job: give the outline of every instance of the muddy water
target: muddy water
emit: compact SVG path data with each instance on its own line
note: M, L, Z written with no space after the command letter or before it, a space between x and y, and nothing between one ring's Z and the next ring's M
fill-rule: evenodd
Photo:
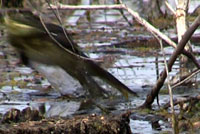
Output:
M135 97L131 98L127 101L121 98L110 100L99 100L98 102L112 111L112 112L121 111L139 106L144 102L147 94L155 83L159 72L160 73L164 67L163 58L159 48L150 49L141 47L133 48L126 47L120 48L109 47L110 44L127 40L129 40L136 35L146 37L151 35L142 29L144 28L130 27L127 24L117 11L97 11L91 15L90 21L84 16L85 12L80 12L79 17L76 17L76 21L72 25L67 27L69 31L75 31L76 35L74 36L75 40L91 58L103 58L104 62L103 66L110 72L134 91L138 93L140 97L136 98ZM74 114L101 113L102 111L96 106L87 102L90 107L84 107L82 99L62 99L57 91L55 91L51 85L43 75L34 70L19 63L14 50L4 42L0 46L0 76L0 88L2 93L0 93L0 113L4 113L12 108L23 109L27 107L31 107L37 109L41 107L45 107L45 114L47 117L54 116L71 116ZM166 133L171 133L172 130L168 121L150 114L144 115L138 113L134 113L131 117L130 124L133 134L143 133L147 134ZM173 96L175 97L181 97L185 95L195 95L199 88L189 87L191 90L184 90L188 88L185 87ZM164 104L169 101L169 96L166 94L160 94L160 105ZM170 75L173 78L178 72L179 64L177 61ZM165 51L168 59L173 50L172 48L166 46ZM154 102L153 107L154 109L158 109L156 102ZM151 53L157 53L157 58ZM100 46L109 46L106 48ZM195 49L199 49L199 47L195 47ZM130 21L133 18L129 17ZM67 21L70 22L71 18ZM198 80L196 84L198 86Z

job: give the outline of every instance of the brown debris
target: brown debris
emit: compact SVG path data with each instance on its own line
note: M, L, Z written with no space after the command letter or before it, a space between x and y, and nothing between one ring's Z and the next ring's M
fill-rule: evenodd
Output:
M96 114L88 115L81 115L68 119L53 118L47 119L43 119L39 121L28 121L19 123L5 124L4 123L0 125L0 134L52 134L131 134L131 131L129 125L129 117L130 113L124 113L126 114L118 115L105 115L107 116L101 115L94 115Z
M31 110L31 108L29 107L27 108L26 108L21 111L17 109L12 109L4 114L3 119L2 118L1 123L11 123L15 122L15 123L19 122L30 121L34 121L41 120L42 118L42 117L39 113L39 111L35 110Z

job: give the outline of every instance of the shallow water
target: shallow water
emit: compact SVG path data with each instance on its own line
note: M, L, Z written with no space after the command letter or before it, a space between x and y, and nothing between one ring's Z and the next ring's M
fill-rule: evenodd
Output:
M74 14L80 14L68 29L72 31L83 31L77 35L80 37L75 36L75 39L79 38L80 39L75 41L80 45L91 58L107 57L111 57L111 61L108 61L103 64L108 64L107 70L133 90L138 93L140 97L136 98L134 97L126 101L122 98L110 100L102 100L98 101L101 105L105 106L113 112L118 111L122 111L139 106L145 101L147 94L155 83L157 78L156 63L158 60L159 72L160 72L164 69L163 57L160 54L156 62L155 56L144 55L146 52L142 52L141 56L134 55L134 51L141 51L128 48L117 48L124 54L116 52L118 51L103 53L98 51L97 46L108 45L129 39L136 35L148 36L150 35L142 30L136 31L130 28L117 11L106 11L106 16L104 15L105 11L99 11L95 14L91 14L91 22L77 24L77 21L82 21L86 19L82 11ZM59 98L60 94L52 88L49 81L33 70L20 64L16 64L16 58L13 58L13 50L3 48L0 54L0 60L4 60L3 64L7 66L7 70L1 63L0 67L0 71L7 74L2 76L0 79L2 83L5 82L0 88L2 92L8 95L0 94L0 113L4 114L4 113L12 108L16 108L21 110L27 107L31 107L37 109L41 106L45 106L45 113L47 117L60 115L64 117L73 115L73 114L98 113L102 112L99 108L89 103L90 107L80 109L81 105L83 102L79 100L61 99ZM171 127L168 121L158 120L158 127L153 126L151 121L149 121L146 117L150 115L141 115L138 113L133 113L134 118L132 117L130 121L130 124L133 134L144 134L171 133ZM185 95L196 95L196 92L199 92L199 87L195 88L188 87L193 90L188 91L186 87L176 92L174 97L181 97ZM159 95L161 105L169 101L169 96L164 94ZM170 75L171 77L176 75L179 67L178 62L176 62ZM173 51L172 47L166 47L165 52L168 58ZM153 108L158 109L156 102L153 102ZM8 57L13 59L5 59L3 55L12 55ZM18 72L16 76L9 73L11 72ZM162 53L158 49L158 54ZM12 61L13 62L7 63L6 61ZM194 48L198 50L199 46ZM25 81L25 83L19 83ZM91 49L86 49L91 47ZM106 51L103 47L102 49ZM197 80L199 80L199 75Z
M160 130L156 130L156 129L152 127L152 125L149 121L137 120L132 120L131 118L130 123L130 125L132 133L133 134L160 134L161 130L163 133L168 133L168 134L172 133L171 130L171 128L166 128L166 126L164 126L162 121L158 122L161 124L161 128L158 129Z
M16 108L21 110L27 107L30 107L38 109L42 104L45 108L46 114L47 117L56 116L63 116L61 117L72 116L73 114L96 113L100 113L101 111L98 107L92 106L85 110L79 110L82 102L78 100L66 100L58 99L59 93L51 89L46 92L46 88L51 85L46 79L38 77L38 80L35 80L34 70L23 66L21 68L20 66L15 69L13 69L22 75L11 78L15 81L27 81L28 83L25 88L21 88L17 86L2 86L0 90L8 95L6 97L1 95L0 113L4 114L4 113L12 108ZM115 99L111 101L109 100L99 101L99 104L105 106L113 111L123 111L126 109L135 108L143 103L146 97L146 94L150 91L152 86L155 84L156 80L155 57L141 57L130 55L119 55L113 64L108 69L112 74L141 96L138 98L130 98L128 102L121 99ZM162 132L171 132L168 122L162 120L158 121L159 128L153 128L151 122L145 118L140 118L140 113L133 113L136 117L130 121L130 125L133 132L133 134L142 133L154 134ZM195 89L191 91L183 90L181 96L180 93L181 91L179 89L179 93L173 97L180 97L184 95L195 95L198 89ZM169 95L160 95L160 104L162 105L169 101ZM163 59L162 57L158 58L160 71L164 68ZM174 68L170 75L174 75L178 70ZM91 56L96 58L103 55L97 53L97 54ZM153 107L157 110L157 105L154 101ZM166 52L170 53L171 49L165 48ZM173 67L178 69L178 64ZM37 90L41 88L43 90ZM148 116L147 114L143 117ZM108 54L111 56L113 54ZM113 55L116 56L116 54Z

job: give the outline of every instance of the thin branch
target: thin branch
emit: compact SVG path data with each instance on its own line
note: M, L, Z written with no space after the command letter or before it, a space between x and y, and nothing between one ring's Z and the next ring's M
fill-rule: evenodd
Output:
M174 88L180 85L190 79L194 76L198 74L200 71L200 69L197 69L191 73L185 78L179 82L174 84L172 87L173 88Z
M169 92L170 98L170 105L172 112L172 118L171 116L172 122L172 127L174 131L174 134L176 134L175 127L176 122L175 115L174 107L173 96L172 89L170 83L169 72L169 68L168 67L166 58L165 53L163 47L162 41L160 38L159 41L162 53L163 53L164 60L165 68L167 76L167 84Z
M167 76L167 83L170 97L170 104L172 111L173 115L175 113L174 110L173 98L172 87L170 85L169 70L167 63L166 57L163 46L162 41L160 38L159 41L162 53L163 53L164 60L165 68Z
M168 2L169 1L165 0L165 4L170 11L171 11L174 16L176 15L176 13L174 9L172 7Z
M124 19L129 25L129 26L133 26L133 25L128 19L125 15L122 9L120 10L119 10L121 14ZM117 4L123 4L122 0L117 0Z
M75 50L73 44L69 38L64 27L59 14L58 8L55 9L55 10L52 8L49 0L46 0L46 3L47 1L49 8L50 6L50 10L51 8L54 15L55 15L60 25L61 26L66 39L67 39L71 46L73 51L75 52ZM56 13L55 11L56 9Z
M179 100L174 100L174 105L176 105L186 103L192 101L190 100L195 100L199 101L200 99L200 95L198 95L194 97L189 97ZM170 107L170 103L169 102L167 103L162 107L165 109L169 108Z
M115 9L120 10L118 9L123 9L123 5L122 4L106 5L68 5L60 4L60 3L56 5L58 6L51 4L52 9L65 10L100 10L111 9Z
M61 45L53 36L51 32L50 32L46 26L46 24L44 22L42 17L41 16L40 14L39 18L42 25L49 36L58 46L64 50L69 54L78 58L82 60L91 60L92 61L90 58L84 57L80 55L78 55L72 52L66 48Z
M180 55L189 39L190 39L195 30L199 27L200 23L200 15L199 15L194 22L188 29L183 36L183 37L179 43L178 46L173 53L168 62L168 68L170 72L171 70L171 69L178 56ZM151 91L147 96L146 100L142 106L141 107L149 108L153 102L155 98L158 94L160 90L164 83L167 76L167 74L166 69L164 69L161 74L161 75L156 84Z

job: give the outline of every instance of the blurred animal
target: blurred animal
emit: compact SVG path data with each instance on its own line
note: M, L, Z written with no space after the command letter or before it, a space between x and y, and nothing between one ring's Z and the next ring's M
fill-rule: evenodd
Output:
M103 89L99 86L93 78L95 76L101 79L109 84L113 87L120 91L127 98L129 93L135 95L137 94L131 90L117 79L111 74L107 71L102 68L82 52L79 47L72 39L65 29L61 26L50 23L46 23L39 17L34 15L30 12L24 12L22 13L17 13L13 14L13 13L9 14L4 17L4 23L6 27L8 35L8 40L16 49L19 53L22 60L24 64L28 65L30 60L49 65L56 65L64 69L66 72L79 81L82 86L86 89L94 96L103 95L104 93Z

